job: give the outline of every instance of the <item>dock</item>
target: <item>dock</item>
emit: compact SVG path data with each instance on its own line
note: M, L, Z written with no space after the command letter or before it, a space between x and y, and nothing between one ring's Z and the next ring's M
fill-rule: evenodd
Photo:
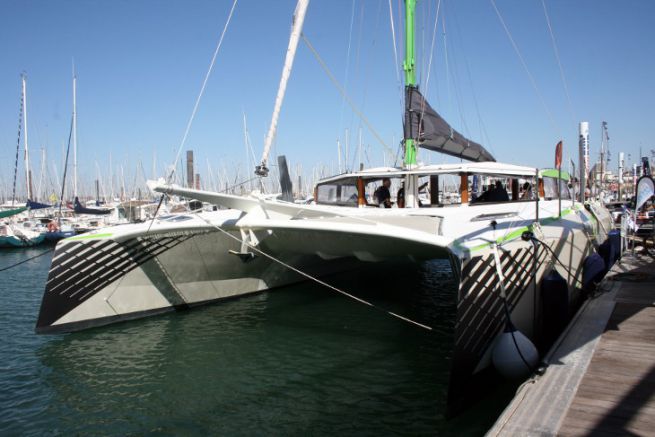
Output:
M487 435L492 436L534 436L555 435L568 436L653 435L655 431L655 258L647 255L633 256L626 255L609 271L593 298L586 301L545 358L548 365L544 373L525 382L517 391L516 395Z

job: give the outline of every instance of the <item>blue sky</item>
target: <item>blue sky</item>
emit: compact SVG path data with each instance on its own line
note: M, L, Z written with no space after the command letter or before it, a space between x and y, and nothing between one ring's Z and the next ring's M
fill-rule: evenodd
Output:
M635 162L640 145L646 155L655 145L655 86L655 1L545 0L571 99L566 96L540 0L496 0L496 4L512 34L543 98L538 97L489 0L442 0L428 87L426 81L437 1L420 0L417 33L421 88L434 108L457 129L489 148L499 161L543 167L552 166L555 143L563 138L566 155L577 156L577 122L590 121L592 160L599 149L601 121L608 121L613 168L620 150L630 154ZM62 1L29 0L3 3L0 7L1 70L0 74L0 181L10 185L13 172L20 92L20 72L27 72L29 139L34 172L38 173L41 147L48 151L50 179L55 165L61 176L62 148L68 137L72 105L71 65L74 57L78 78L78 133L80 176L84 181L108 174L110 151L115 174L121 164L127 179L133 179L139 162L150 177L155 154L157 174L173 161L232 1L115 0ZM243 113L247 116L249 132L256 157L261 154L285 54L295 0L258 1L239 0L184 150L194 149L199 172L206 179L208 162L214 174L228 174L231 180L245 179L253 172L243 141ZM402 134L400 100L390 26L388 0L311 0L304 32L358 107L394 153ZM346 128L351 135L349 163L355 163L360 127L366 165L382 165L385 149L352 112L308 48L301 41L281 116L274 152L287 155L294 170L301 166L304 173L337 171L337 137L344 145ZM422 152L418 159L435 163L453 161L430 152ZM399 0L393 0L396 32L403 26L397 21Z

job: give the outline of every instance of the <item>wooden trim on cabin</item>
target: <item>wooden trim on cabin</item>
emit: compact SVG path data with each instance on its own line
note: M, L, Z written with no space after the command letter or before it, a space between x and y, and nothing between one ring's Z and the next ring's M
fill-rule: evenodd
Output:
M538 186L539 196L541 199L545 198L545 194L544 183L543 178L539 178Z
M363 207L367 205L365 190L364 180L361 177L357 179L358 205L359 207Z
M468 186L468 173L461 173L460 175L461 179L460 184L460 190L461 204L464 204L469 202Z

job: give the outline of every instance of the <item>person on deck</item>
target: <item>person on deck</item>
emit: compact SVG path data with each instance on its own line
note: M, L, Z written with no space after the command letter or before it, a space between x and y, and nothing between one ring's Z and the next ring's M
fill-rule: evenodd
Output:
M470 202L473 203L498 202L509 201L509 196L507 192L503 186L501 181L497 180L491 187L475 199Z
M523 192L521 196L521 200L534 200L534 193L533 193L531 184L529 182L525 182L523 185Z
M507 192L503 186L501 181L497 180L494 187L491 192L490 201L494 202L498 202L509 201L509 196Z
M380 207L391 208L391 198L389 188L391 186L391 182L389 178L384 178L381 185L375 190L374 195L376 201Z
M404 183L403 183L397 193L396 202L398 208L404 208L405 206L405 198Z

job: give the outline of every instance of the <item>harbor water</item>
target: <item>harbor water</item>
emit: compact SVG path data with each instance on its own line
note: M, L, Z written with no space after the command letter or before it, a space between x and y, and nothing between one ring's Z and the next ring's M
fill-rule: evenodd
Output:
M309 282L199 308L63 335L35 335L34 328L51 258L49 254L0 273L0 337L0 435L351 435L481 435L492 425L514 392L505 383L453 420L445 419L456 289L446 261L434 261L415 266L372 266L370 271L330 277L325 280L385 308L434 327L431 333ZM0 251L0 269L38 254L44 248Z

